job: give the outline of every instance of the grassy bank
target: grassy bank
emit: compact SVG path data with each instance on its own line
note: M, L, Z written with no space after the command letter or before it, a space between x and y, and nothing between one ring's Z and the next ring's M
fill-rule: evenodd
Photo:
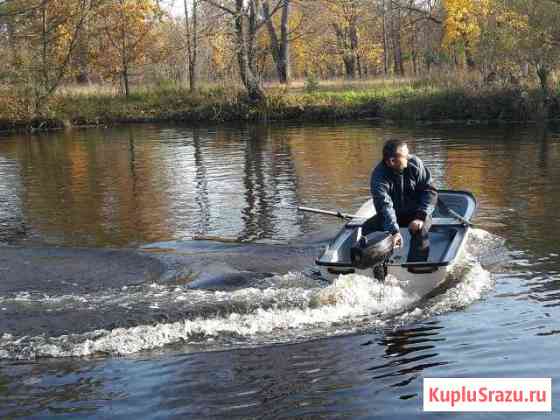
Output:
M64 89L52 99L46 111L38 118L30 112L31 106L22 97L6 91L0 97L0 130L31 130L80 126L100 126L124 123L176 121L195 122L300 120L320 120L370 118L377 118L388 121L427 124L435 123L480 124L491 122L526 122L560 118L560 96L557 91L544 98L540 89L495 87L475 88L457 85L449 85L410 80L403 81L340 82L323 83L313 92L306 91L302 83L295 82L289 89L277 86L267 86L267 100L257 104L249 103L238 88L205 87L194 95L181 88L139 88L127 99L108 89Z

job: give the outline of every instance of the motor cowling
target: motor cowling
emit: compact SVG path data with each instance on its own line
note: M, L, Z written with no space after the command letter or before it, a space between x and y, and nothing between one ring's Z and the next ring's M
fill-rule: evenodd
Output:
M387 232L376 231L366 235L362 236L358 242L351 248L351 259L354 266L359 269L366 269L374 267L385 262L388 257L390 256L393 250L393 244L391 234Z

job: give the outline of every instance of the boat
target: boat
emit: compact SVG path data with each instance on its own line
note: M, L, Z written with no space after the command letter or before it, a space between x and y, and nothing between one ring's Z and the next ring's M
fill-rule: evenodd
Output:
M420 298L425 296L444 283L448 274L463 256L468 231L472 226L471 220L477 208L477 202L472 193L464 191L438 190L438 203L432 217L432 225L429 232L430 250L420 258L410 252L411 236L407 226L399 228L403 239L402 247L393 249L390 233L369 231L367 221L375 215L372 198L365 202L355 214L349 214L320 210L299 206L300 210L332 215L347 220L340 231L322 252L315 262L318 267L326 270L325 276L355 273L372 276L383 282L389 275L392 282L397 281L407 292Z

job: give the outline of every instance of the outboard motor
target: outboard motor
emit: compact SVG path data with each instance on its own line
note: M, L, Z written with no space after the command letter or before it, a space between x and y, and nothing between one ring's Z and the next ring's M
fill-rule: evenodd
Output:
M387 232L376 231L361 237L356 244L351 249L351 254L352 264L359 269L364 269L373 268L375 276L378 280L384 280L386 273L386 265L389 258L393 251L393 244L391 234Z

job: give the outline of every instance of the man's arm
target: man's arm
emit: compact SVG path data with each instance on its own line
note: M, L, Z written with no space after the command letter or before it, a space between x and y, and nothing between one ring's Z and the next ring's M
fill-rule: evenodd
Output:
M391 234L395 234L399 232L399 227L397 221L396 213L394 209L392 200L389 193L389 186L386 180L374 173L371 179L371 193L373 198L373 202L377 213L382 217L383 229L390 232Z
M419 195L419 201L420 207L416 215L416 218L424 221L428 215L430 215L434 212L437 201L437 191L434 186L431 174L428 168L424 166L423 162L419 159L417 159L417 163L419 172L419 175L416 188Z

